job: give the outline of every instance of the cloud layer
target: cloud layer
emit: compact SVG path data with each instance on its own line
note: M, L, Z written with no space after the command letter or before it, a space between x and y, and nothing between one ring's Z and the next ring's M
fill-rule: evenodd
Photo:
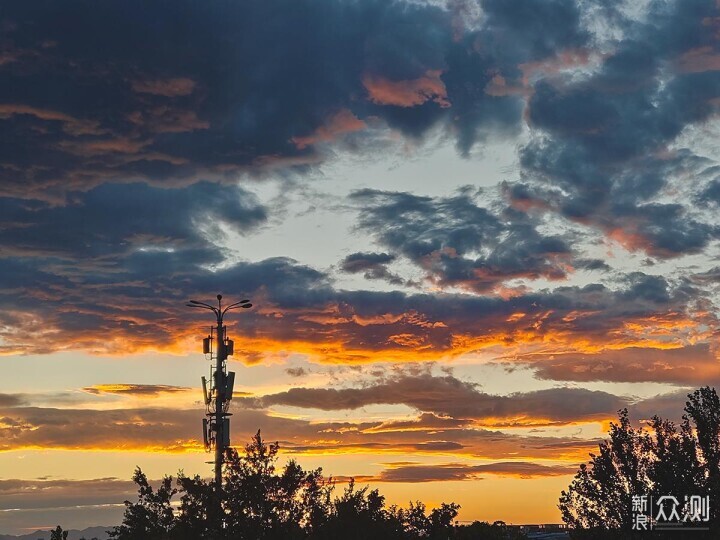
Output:
M237 359L249 364L294 361L277 369L284 381L266 392L235 399L235 417L247 432L232 435L244 441L258 428L292 454L422 454L436 463L387 463L367 481L410 482L563 475L597 445L594 438L566 435L586 424L603 425L626 405L639 418L682 410L684 387L720 383L717 341L720 170L716 145L720 96L720 7L709 0L655 0L641 4L567 0L476 0L455 2L256 0L208 5L189 0L135 3L45 0L4 6L0 28L0 123L5 136L0 147L0 354L15 355L80 351L91 354L188 353L208 319L182 306L188 299L251 298L255 307L229 320ZM129 372L126 378L83 381L83 399L112 401L113 410L99 410L64 390L44 395L0 392L0 451L29 449L199 451L199 411L161 408L162 400L176 399L186 387L152 384ZM465 366L488 362L525 373L536 390L481 388L468 376L454 375L447 362ZM313 383L316 365L441 364L443 375L420 369L368 377L373 367L333 386ZM86 504L79 491L99 484L49 480L28 509L68 503ZM22 479L0 483L0 506L33 490ZM380 405L412 411L406 418L362 419L363 409ZM626 394L644 383L657 383L664 393L641 401ZM101 500L111 504L128 486L113 480ZM410 165L416 158L420 166L395 173L393 160ZM496 150L512 156L494 173ZM299 225L315 220L309 240ZM354 174L347 182L340 171L350 162ZM354 419L330 420L350 411Z

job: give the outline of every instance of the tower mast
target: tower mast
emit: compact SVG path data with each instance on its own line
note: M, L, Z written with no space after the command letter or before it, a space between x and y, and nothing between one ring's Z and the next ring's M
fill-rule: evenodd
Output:
M222 295L218 294L217 299L218 303L217 307L191 299L186 305L190 307L211 310L216 316L216 326L211 327L210 335L203 340L203 351L211 359L211 369L210 388L206 378L202 376L203 391L207 418L203 419L203 438L206 451L214 451L214 482L216 494L219 502L222 489L222 467L226 450L230 445L230 414L228 410L233 391L235 372L227 372L226 360L228 356L232 356L234 351L234 342L228 338L226 328L223 322L224 315L230 310L242 308L247 309L253 306L247 299L222 307Z

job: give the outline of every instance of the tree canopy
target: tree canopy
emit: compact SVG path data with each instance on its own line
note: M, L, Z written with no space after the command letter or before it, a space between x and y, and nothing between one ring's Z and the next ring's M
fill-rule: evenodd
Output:
M559 505L564 522L573 528L573 538L632 538L634 534L644 531L637 522L642 496L647 501L659 501L662 496L673 496L679 503L678 516L687 515L689 501L694 496L709 497L709 512L701 519L684 521L685 525L709 527L708 537L716 538L720 527L719 513L720 509L720 400L714 388L704 387L689 394L680 424L655 416L649 421L647 428L631 426L627 408L619 411L619 422L611 424L609 439L600 443L598 454L590 454L590 463L581 465L568 489L561 494ZM646 509L651 517L660 507ZM700 532L692 532L694 538L700 538ZM678 531L667 532L669 538Z
M292 459L282 469L277 468L279 444L266 444L258 430L242 456L232 447L227 451L223 473L223 487L219 500L212 483L197 476L190 477L180 472L176 478L166 476L154 490L141 469L136 469L133 479L138 486L138 501L126 501L123 523L109 532L110 538L116 540L335 540L339 538L346 540L450 540L514 539L523 537L501 524L476 523L468 527L458 527L455 522L459 508L457 504L445 503L428 511L422 502L411 502L407 508L386 505L385 499L377 489L358 488L352 479L339 496L333 497L335 481L324 477L321 468L306 471ZM174 495L179 495L179 501L173 501Z

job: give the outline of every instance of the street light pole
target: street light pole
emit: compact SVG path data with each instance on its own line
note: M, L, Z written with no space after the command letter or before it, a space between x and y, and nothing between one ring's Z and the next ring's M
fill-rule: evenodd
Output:
M218 502L220 501L222 486L222 467L226 450L230 444L230 424L228 408L232 397L234 382L234 372L226 372L226 359L234 353L234 342L228 338L223 321L224 316L228 311L241 308L247 309L253 306L247 299L222 307L222 295L217 294L218 307L191 299L186 305L190 307L211 310L216 316L216 326L211 328L210 335L203 340L203 352L210 355L210 359L215 361L214 370L211 375L211 385L208 390L206 377L202 377L205 406L207 419L203 419L203 436L206 452L214 448L215 457L214 462L215 490ZM215 345L213 352L213 340Z

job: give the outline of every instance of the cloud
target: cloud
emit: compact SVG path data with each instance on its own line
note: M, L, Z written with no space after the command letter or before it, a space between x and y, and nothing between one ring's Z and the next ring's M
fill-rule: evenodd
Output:
M689 385L703 385L713 381L720 381L720 364L715 350L707 343L667 349L632 347L616 350L610 350L595 354L556 354L549 358L537 358L532 363L538 377L551 380L627 382L643 382L650 381Z
M199 429L191 429L190 425L199 425L201 415L196 411L174 411L158 409L133 409L105 411L86 409L66 409L27 407L17 407L3 411L0 426L4 438L0 450L5 451L24 448L98 449L159 451L168 452L182 452L202 448L197 436Z
M296 378L302 377L308 374L308 371L302 367L293 367L295 368L290 367L285 369L285 373L286 373L292 377L298 377Z
M0 79L14 79L0 94L0 108L7 106L1 120L14 139L0 154L4 195L59 197L67 190L85 191L105 181L139 180L176 185L205 179L230 182L243 172L262 174L270 161L301 170L323 158L313 147L362 129L369 120L395 129L416 141L432 128L446 129L464 153L487 137L519 132L523 102L516 96L490 96L482 91L498 70L510 81L519 75L517 64L541 59L588 42L575 4L566 0L549 2L526 0L509 8L497 2L485 2L483 23L473 28L458 23L457 12L433 4L377 1L321 3L285 1L277 11L257 1L226 5L207 11L185 0L177 3L176 17L160 27L148 23L165 15L159 5L143 4L126 11L114 5L87 4L81 20L69 6L58 6L48 12L15 5L4 14L12 23L11 38L0 52ZM268 33L251 22L271 18L275 27ZM193 20L193 32L184 32L185 20ZM114 155L122 143L125 160ZM140 36L130 45L124 37L128 35Z
M496 459L579 459L597 444L595 440L572 437L553 437L521 436L473 427L444 430L431 422L420 429L391 429L387 424L380 430L381 422L313 422L280 417L261 411L235 408L231 430L231 444L242 446L260 427L266 440L279 441L282 451L291 454L346 453L362 453L399 454L415 452L427 455L457 455ZM153 408L104 410L13 407L0 410L1 451L29 449L46 449L176 452L202 452L203 448L200 439L203 410L186 410Z
M111 219L96 233L97 243L89 245L71 231L82 218L82 212L69 216L67 229L53 230L48 216L42 227L48 237L23 232L28 241L19 258L5 259L0 268L1 335L7 351L39 353L72 349L123 355L146 350L185 351L197 337L192 329L206 318L181 306L190 298L213 298L219 289L229 298L251 298L257 307L242 314L242 326L229 318L230 334L239 340L235 357L252 363L263 358L285 358L291 353L306 355L314 361L337 363L434 360L500 346L506 358L543 346L545 351L592 353L634 346L653 348L677 347L688 340L707 341L715 316L695 303L696 290L684 283L669 284L665 279L640 273L630 274L613 289L598 284L500 296L338 290L327 274L282 257L252 263L240 262L211 271L205 265L222 260L222 254L179 216L165 215L159 224L165 226L167 238L142 237L143 220L135 220L135 231L115 230ZM41 321L42 338L28 345L21 329L32 321ZM227 199L227 216L238 212L239 227L245 227L242 207ZM18 206L9 208L24 218L33 214ZM73 262L80 256L85 261L81 267ZM138 236L127 238L127 232L138 232ZM108 217L119 211L108 208ZM148 204L147 219L153 214Z
M63 205L53 205L36 201L32 202L11 198L0 198L1 217L0 246L18 255L31 256L48 256L76 259L89 256L114 258L138 256L138 252L144 248L168 248L190 257L208 253L207 242L201 231L202 221L212 217L243 234L267 220L267 212L253 194L239 187L226 187L201 181L185 188L157 188L142 184L105 184L86 192L73 193Z
M614 25L624 35L600 61L597 69L580 77L572 73L538 80L533 84L526 114L534 135L521 152L523 187L511 191L512 202L554 212L570 220L595 228L630 251L643 251L654 258L665 259L701 252L718 233L709 216L693 211L686 198L673 197L672 203L664 195L675 191L675 184L691 173L698 158L686 149L674 149L670 147L684 130L701 125L715 113L720 77L717 71L698 69L697 60L706 56L715 39L713 31L704 21L718 13L714 3L692 2L652 3L639 19L622 18L616 11Z
M58 122L62 125L61 129L65 132L71 135L101 135L105 132L99 128L99 122L92 120L85 120L68 115L54 110L44 109L22 104L4 103L0 105L0 119L10 119L15 116L27 116L36 118L43 121L52 122Z
M572 251L562 236L542 236L528 217L508 209L503 213L497 214L477 204L480 193L463 192L453 197L424 197L405 192L386 192L366 189L354 193L351 197L360 207L359 227L373 235L382 246L402 255L421 268L431 282L442 287L458 286L476 292L485 293L501 286L504 281L519 278L560 280L565 278L571 269ZM353 255L344 261L344 267L357 268L360 255Z
M0 480L0 510L7 511L13 509L23 510L51 508L116 504L122 505L123 501L136 498L137 494L137 486L131 481L110 477L85 480L57 479L6 479Z
M421 77L416 79L401 81L393 81L370 75L363 77L363 84L367 90L371 101L381 105L392 105L402 107L411 107L422 104L430 100L438 104L442 107L450 107L451 103L447 99L447 92L445 86L440 77L442 72L438 70L429 70Z
M163 394L183 392L190 390L190 388L177 386L165 385L131 384L101 384L83 388L82 390L88 393L97 395L104 394L111 394L135 396L157 396Z
M177 77L177 78L145 80L137 80L132 82L131 86L134 91L138 92L164 96L167 97L186 96L193 93L196 86L196 82L189 78Z
M354 253L347 256L342 262L342 269L346 272L353 273L375 269L380 265L385 265L395 260L395 256L384 253Z
M439 377L427 374L413 377L402 377L380 384L358 388L292 388L286 391L254 398L248 403L268 407L280 405L327 410L355 409L374 404L405 404L423 413L432 413L439 422L445 417L456 419L472 419L479 425L513 426L558 424L609 419L628 403L625 399L600 391L593 391L577 388L558 388L500 396L487 394L478 390L477 385L459 380L451 376ZM393 428L410 427L406 424L393 424ZM572 408L566 407L569 402L574 403Z
M231 330L243 341L235 356L253 362L297 353L322 362L353 363L448 358L482 350L502 350L503 357L536 352L584 355L630 347L657 349L706 342L716 322L703 297L705 284L639 274L605 276L605 284L557 286L577 269L607 269L606 263L579 250L573 236L550 232L540 210L595 228L629 247L664 258L699 252L716 236L716 227L675 199L661 198L668 177L698 166L697 155L667 147L686 127L706 121L713 112L716 72L673 68L690 51L702 51L715 30L701 21L713 15L714 6L691 2L649 7L652 24L622 19L620 11L602 11L621 36L601 53L591 50L600 38L587 27L587 6L566 0L482 3L483 16L458 25L458 11L421 3L379 2L285 2L279 12L256 0L204 10L184 0L177 4L177 17L153 33L147 25L159 16L158 6L144 4L129 11L110 4L89 4L82 20L65 4L46 11L15 5L6 14L13 36L1 49L12 60L0 67L0 79L13 76L12 84L0 85L0 121L11 136L0 151L0 333L3 354L81 350L98 353L187 350L192 324L201 318L178 309L187 297L252 296L258 307ZM410 193L364 189L351 196L359 214L358 229L378 242L377 253L353 253L340 263L343 270L415 287L389 265L409 262L421 270L433 294L340 290L330 274L282 257L247 263L220 247L224 227L246 235L267 224L270 210L236 181L245 172L261 174L266 166L288 166L302 172L326 155L315 148L342 137L373 137L360 124L391 128L415 142L432 128L467 154L477 142L517 134L527 124L529 141L521 153L521 183L506 184L507 204L486 204L487 193L468 188L448 196L424 197ZM386 83L413 106L373 99L363 81ZM516 95L487 95L486 87L498 78L527 91ZM693 193L712 204L714 176L708 170ZM42 327L42 338L28 344L23 329L29 324ZM554 288L532 291L511 281L551 282ZM196 22L192 36L176 32L187 16ZM273 33L249 22L273 19Z
M121 522L125 505L124 500L137 500L137 486L131 481L109 477L84 480L60 479L0 479L0 525L5 533L21 535L36 538L49 536L47 529L55 529L53 523L62 523L67 528L83 529L92 526L96 527L82 532L85 537L99 536L110 527L97 527L98 523L112 524ZM42 534L27 534L37 529L45 529ZM152 485L157 485L157 481L151 481Z
M349 273L358 273L363 272L366 279L374 279L387 281L389 283L397 285L407 283L402 278L390 271L386 266L396 260L396 256L385 253L365 253L357 252L349 255L344 258L341 263L341 271Z
M489 474L504 477L514 477L526 479L541 477L573 475L577 470L576 466L561 465L551 466L528 462L516 462L508 461L477 465L472 465L457 463L451 463L428 465L401 465L393 466L382 471L377 476L356 477L357 482L393 482L412 483L444 481L482 480L484 475Z
M6 394L2 393L4 394L0 394L0 407L13 407L20 406L25 404L25 400L23 396L16 394Z
M15 5L4 14L12 26L0 57L0 79L14 79L0 94L0 107L16 108L4 115L4 128L13 133L13 142L0 153L2 193L14 196L38 196L62 196L65 190L87 190L105 181L140 180L174 185L206 179L231 182L244 171L262 174L270 161L301 170L323 158L313 147L361 129L370 121L388 126L417 141L432 128L444 129L466 154L477 141L518 132L522 121L522 99L518 96L490 96L482 90L499 74L514 85L521 75L518 65L543 59L589 43L578 6L570 0L524 0L509 7L500 2L483 2L483 18L479 24L463 24L459 11L427 3L369 1L360 3L341 1L329 5L285 0L280 10L272 11L260 1L228 4L209 11L187 0L177 3L176 17L160 27L148 23L165 15L159 5L143 4L128 11L113 5L87 4L81 21L69 6L58 6L49 12ZM273 19L274 30L270 34L250 22ZM113 155L121 142L131 160ZM185 32L185 19L194 21L193 32ZM141 36L130 45L124 37L128 35Z
M330 142L334 141L344 134L360 131L367 127L364 121L358 119L353 113L346 109L342 109L330 118L326 124L319 127L311 134L307 136L296 136L291 139L296 145L301 150L309 146L324 142Z
M638 401L628 408L631 419L638 421L646 421L656 416L673 421L677 424L681 422L688 396L695 388L686 388L664 393Z

